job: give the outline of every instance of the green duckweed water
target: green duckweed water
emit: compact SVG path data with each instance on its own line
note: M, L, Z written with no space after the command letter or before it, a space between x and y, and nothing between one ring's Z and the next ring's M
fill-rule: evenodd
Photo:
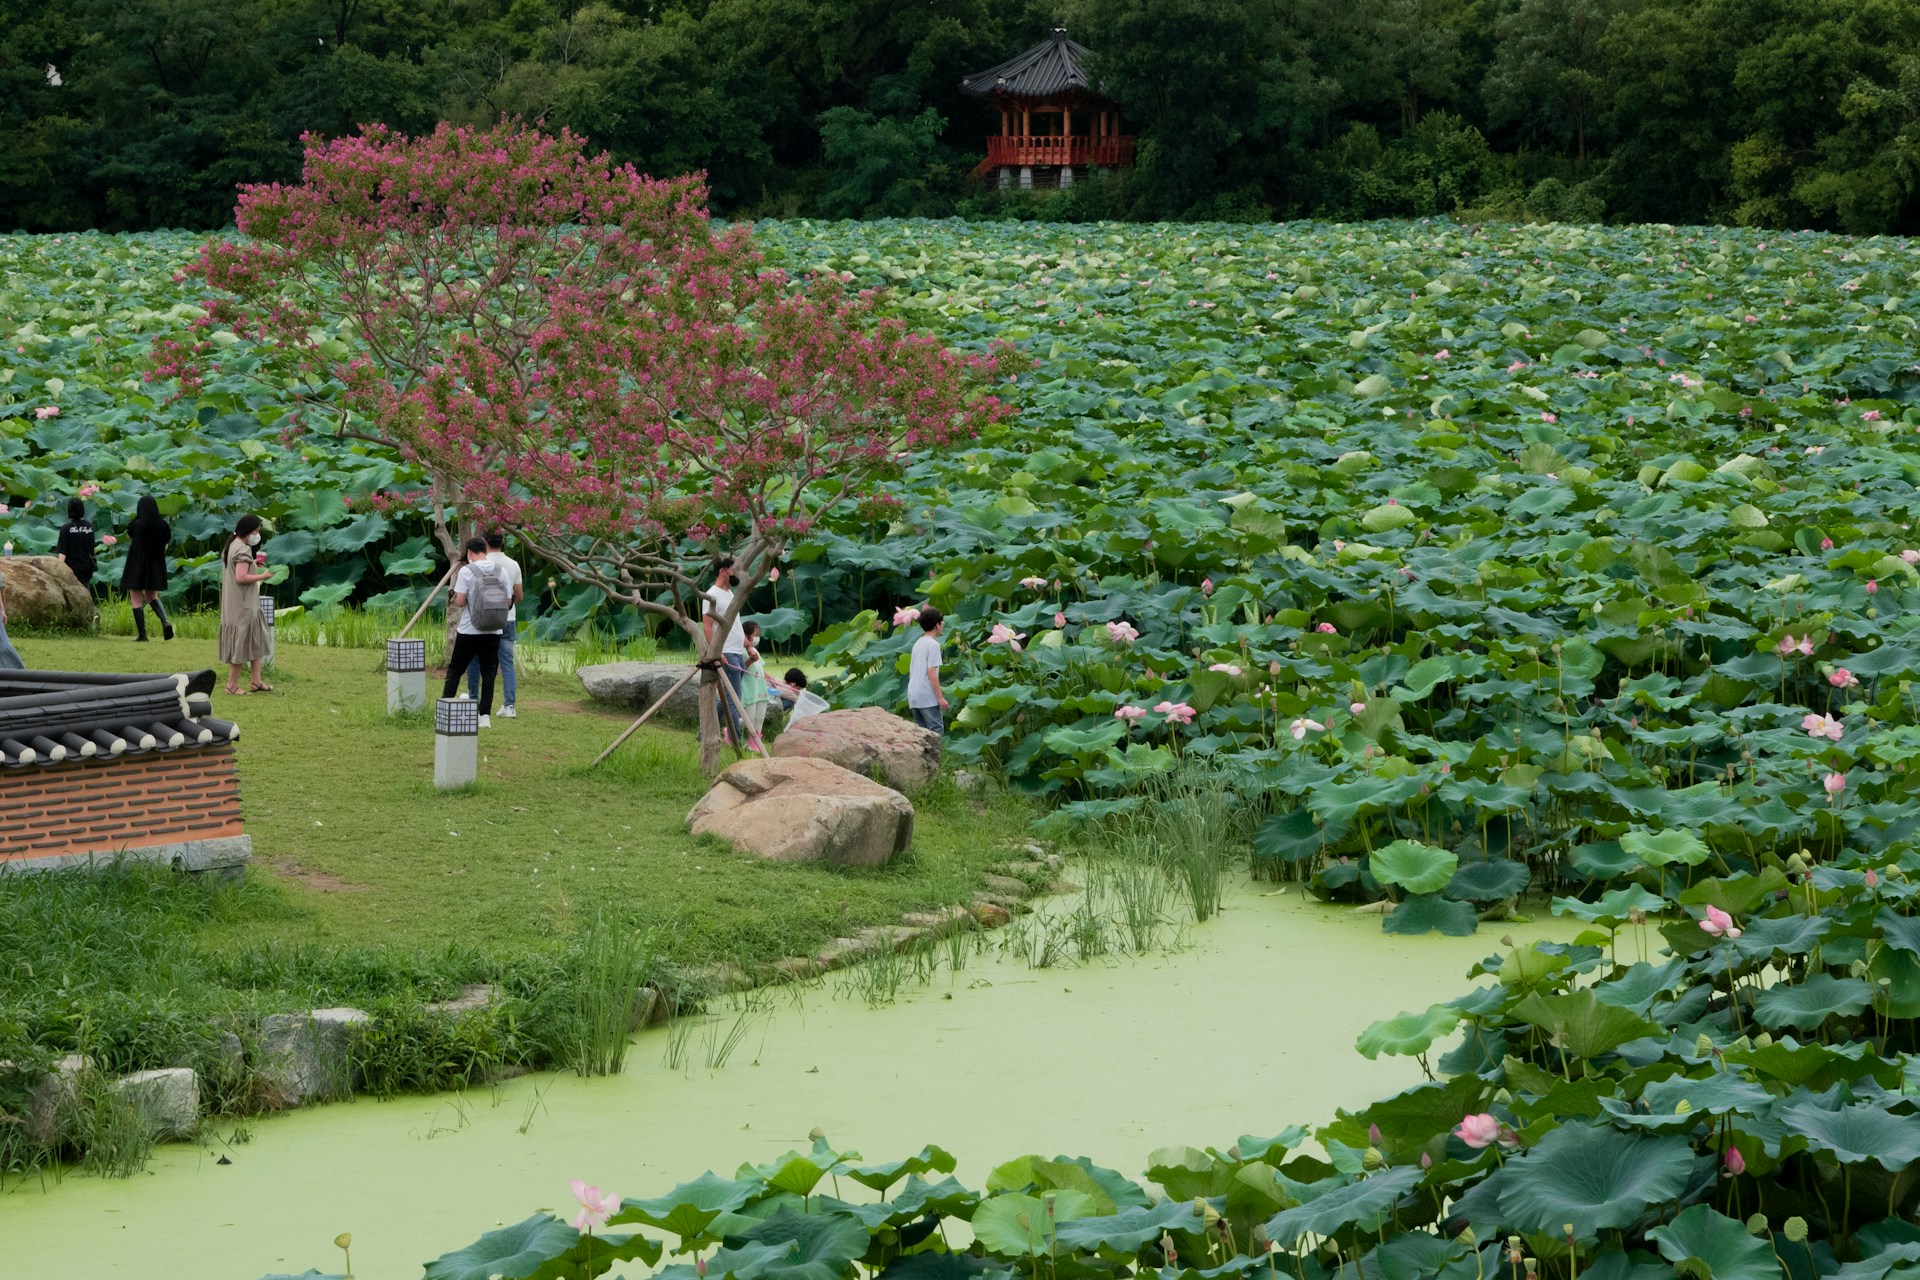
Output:
M532 1076L466 1095L340 1104L255 1120L244 1146L165 1146L131 1182L74 1176L13 1186L0 1200L0 1276L7 1280L136 1276L146 1280L256 1280L267 1273L340 1268L334 1235L351 1231L359 1280L415 1280L421 1263L541 1207L571 1216L567 1179L578 1177L630 1196L654 1195L709 1168L722 1172L806 1145L812 1128L876 1161L938 1143L960 1158L960 1179L977 1186L997 1162L1027 1152L1082 1155L1135 1175L1156 1146L1230 1143L1243 1133L1271 1134L1291 1122L1317 1123L1418 1080L1410 1059L1363 1060L1351 1046L1369 1022L1461 993L1470 964L1499 949L1498 938L1570 937L1565 922L1491 926L1472 938L1399 938L1381 934L1378 917L1242 889L1175 954L1036 970L993 951L976 953L956 980L903 989L897 1004L872 1009L832 978L794 1001L780 995L719 1071L706 1069L704 1031L687 1037L687 1065L667 1066L668 1030L643 1032L617 1079Z

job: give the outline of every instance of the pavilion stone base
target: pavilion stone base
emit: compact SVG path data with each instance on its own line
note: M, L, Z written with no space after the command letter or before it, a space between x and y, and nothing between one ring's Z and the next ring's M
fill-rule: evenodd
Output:
M192 871L237 875L251 858L251 840L242 830L232 746L221 744L192 749L156 752L30 768L0 770L0 874L108 864L120 859L158 863Z

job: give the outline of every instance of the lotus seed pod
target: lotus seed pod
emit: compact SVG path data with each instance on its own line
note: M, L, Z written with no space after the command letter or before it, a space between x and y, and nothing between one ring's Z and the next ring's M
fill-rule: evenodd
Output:
M1472 1228L1469 1226L1462 1229L1455 1238L1457 1242L1470 1247L1478 1241L1476 1235Z
M1850 966L1850 975L1856 979L1868 977L1869 969L1866 961L1855 959Z
M1769 1221L1765 1214L1756 1212L1747 1219L1745 1224L1748 1231L1755 1236L1763 1236L1769 1233Z
M1376 1148L1370 1147L1363 1152L1362 1159L1362 1168L1370 1172L1378 1170L1386 1164L1385 1156Z
M1751 1050L1753 1046L1751 1037L1743 1035L1727 1046L1730 1051L1739 1052L1745 1052Z
M1797 1216L1791 1216L1784 1222L1783 1233L1789 1241L1796 1243L1803 1243L1808 1237L1808 1226L1804 1218Z
M1676 1103L1675 1110L1675 1115L1690 1115L1693 1109L1691 1103L1687 1099L1683 1098Z
M1696 1038L1694 1049L1695 1056L1700 1057L1710 1056L1713 1051L1713 1042L1707 1034L1701 1033Z
M1769 1032L1761 1032L1755 1039L1754 1043L1757 1048L1765 1049L1771 1046L1774 1042L1773 1038Z
M344 1250L350 1249L352 1241L351 1233L343 1232L335 1236L333 1243L335 1247Z

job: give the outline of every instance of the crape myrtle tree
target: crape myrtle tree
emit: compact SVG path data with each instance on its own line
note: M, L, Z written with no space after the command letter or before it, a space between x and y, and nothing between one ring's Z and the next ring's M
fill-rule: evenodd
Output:
M717 663L728 627L794 540L839 506L888 504L878 487L915 452L949 446L1012 411L990 389L1014 369L1008 348L958 354L882 315L882 299L832 274L797 280L762 263L746 226L715 232L699 177L656 180L587 152L582 139L504 124L484 134L445 125L414 139L375 127L332 142L309 139L302 183L244 188L236 218L243 240L210 242L194 269L215 291L201 325L268 339L277 349L303 424L387 445L423 470L434 533L450 557L480 519L514 528L529 548L571 576L686 632L700 654L702 763L711 772L720 754ZM735 603L709 641L702 625L701 593L722 554L735 559ZM193 351L159 348L154 372L192 387L215 334Z
M392 448L425 472L425 505L437 540L452 562L478 515L461 478L491 468L498 437L458 413L489 420L531 411L547 378L534 353L535 339L566 300L604 288L692 242L711 242L703 183L696 177L657 180L587 153L583 139L504 124L484 133L443 124L430 135L410 138L377 125L331 141L308 136L301 182L244 186L234 214L242 239L217 238L206 245L190 271L215 290L198 325L203 339L187 349L163 339L151 377L178 377L183 391L195 390L221 330L267 342L276 356L261 371L291 403L290 425L299 430L325 430ZM479 451L472 459L450 457L460 447Z
M837 274L798 280L758 264L745 229L687 242L631 273L567 293L534 338L539 394L525 412L488 414L471 385L448 395L444 418L473 430L472 440L448 439L438 455L489 518L514 527L533 550L568 574L685 632L700 654L702 766L712 772L720 752L718 662L729 625L793 542L835 509L856 505L878 519L899 505L878 488L914 454L960 442L1012 411L990 389L1012 374L1016 359L1006 347L962 355L882 314L879 294L851 291ZM733 558L735 602L708 639L702 623L702 593L722 555Z

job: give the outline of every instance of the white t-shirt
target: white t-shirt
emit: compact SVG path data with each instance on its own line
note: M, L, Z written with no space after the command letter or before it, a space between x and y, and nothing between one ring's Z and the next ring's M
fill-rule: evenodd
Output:
M475 587L473 566L469 563L462 565L455 580L454 593L462 596L470 602ZM456 630L457 634L474 635L501 635L501 629L483 631L473 625L471 609L463 606Z
M734 592L714 585L703 594L707 602L706 613L718 620L733 606ZM736 615L729 629L723 647L723 653L745 655L746 644L742 619Z
M501 550L490 550L487 557L489 562L497 566L510 592L523 586L523 576L521 567L518 562ZM508 615L509 627L517 621L517 606L510 608Z
M925 633L913 644L907 694L909 708L936 708L939 703L929 679L929 672L938 670L941 665L941 647L938 638L930 633Z

